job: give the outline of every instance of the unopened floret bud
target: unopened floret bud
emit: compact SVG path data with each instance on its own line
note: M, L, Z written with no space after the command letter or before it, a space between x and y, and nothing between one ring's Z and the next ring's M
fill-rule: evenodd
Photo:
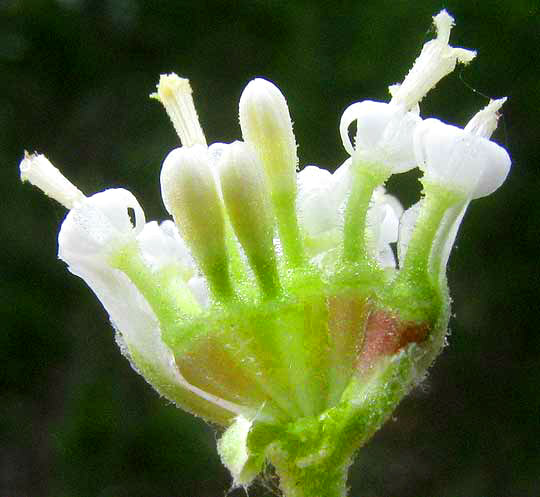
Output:
M247 255L263 291L267 294L274 294L277 288L277 269L273 243L274 224L270 201L263 170L255 151L248 144L237 141L228 146L225 150L219 163L220 179L223 196L229 217L237 236Z
M163 164L160 181L163 200L166 208L172 215L181 233L190 247L195 258L209 281L210 286L216 295L223 296L230 294L227 251L225 245L225 230L222 206L213 176L208 163L208 149L197 144L196 146L178 148L169 153Z
M296 169L298 161L296 149L296 143L293 131L291 119L286 101L282 93L273 83L260 78L251 81L244 90L240 99L239 110L240 123L244 140L255 148L261 158L273 192L294 194L296 187Z

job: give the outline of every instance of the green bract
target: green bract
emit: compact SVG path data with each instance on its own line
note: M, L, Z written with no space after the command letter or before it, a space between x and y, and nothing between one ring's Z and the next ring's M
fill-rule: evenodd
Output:
M459 62L468 63L476 54L447 45L453 20L444 10L434 18L439 35L427 44L402 84L391 86L391 102L354 102L343 114L340 131L349 158L333 174L310 165L297 173L297 149L286 99L274 84L259 78L249 83L240 98L240 122L244 141L208 146L196 114L189 82L173 74L162 76L155 97L163 103L184 146L169 152L161 172L162 198L174 221L146 222L143 210L131 192L114 188L86 197L42 155L26 155L21 164L21 176L70 209L59 233L59 257L94 290L109 314L121 348L132 364L160 393L186 410L226 429L217 448L236 485L248 485L268 461L276 468L284 494L290 497L345 496L347 470L355 453L386 420L406 393L420 380L443 346L450 312L445 265L468 203L495 190L504 181L511 163L505 150L489 140L503 100L493 101L463 129L420 117L418 104L428 91ZM390 176L419 166L424 173L422 199L406 211L382 186ZM356 139L351 140L348 128L356 122Z

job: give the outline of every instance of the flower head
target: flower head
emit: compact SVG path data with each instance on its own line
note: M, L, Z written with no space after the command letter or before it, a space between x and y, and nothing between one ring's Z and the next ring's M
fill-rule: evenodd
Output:
M418 102L459 62L468 63L475 53L447 45L453 20L444 10L434 18L438 36L427 44L401 85L391 87L391 102L364 101L352 104L343 114L339 131L349 158L333 173L310 165L297 173L298 156L290 113L284 96L274 83L258 78L248 83L238 104L243 141L208 144L198 118L189 81L172 74L161 76L155 96L164 106L182 142L164 159L160 178L163 203L173 220L146 222L142 207L127 189L109 189L86 197L42 155L26 155L20 166L22 179L29 181L69 209L59 233L59 255L72 273L84 279L109 313L121 349L135 368L161 393L181 407L227 428L217 447L223 460L232 472L235 484L248 485L268 459L280 474L282 491L291 496L345 495L346 471L354 452L381 426L402 398L422 377L444 344L450 304L445 275L448 256L468 203L497 189L507 176L511 162L505 150L489 140L503 99L492 102L463 129L419 116ZM399 201L383 188L389 176L418 166L423 172L424 197L405 212ZM354 121L357 127L354 145L347 130Z

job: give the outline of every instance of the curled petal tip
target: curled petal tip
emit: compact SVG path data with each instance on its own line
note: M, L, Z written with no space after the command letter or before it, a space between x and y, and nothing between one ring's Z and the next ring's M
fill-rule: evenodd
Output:
M340 122L340 134L344 147L349 154L374 167L379 167L387 173L395 173L404 172L416 166L413 151L413 131L421 119L415 112L408 112L401 106L380 102L364 101L350 105L344 112ZM354 147L349 134L349 128L355 120L357 128Z

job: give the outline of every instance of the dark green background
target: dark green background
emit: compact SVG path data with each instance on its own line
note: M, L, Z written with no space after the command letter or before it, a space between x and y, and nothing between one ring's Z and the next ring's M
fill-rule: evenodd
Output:
M333 169L347 157L336 132L342 110L355 100L387 98L387 85L401 80L423 43L433 36L430 17L445 6L458 20L452 43L479 50L475 63L444 80L422 105L422 113L462 125L487 101L481 94L510 97L495 139L507 147L514 161L507 183L492 196L471 204L450 263L449 278L454 304L449 343L424 384L402 403L395 416L362 452L349 474L353 497L540 496L540 342L538 324L540 166L540 25L538 0L430 1L370 0L350 2L276 1L195 1L87 0L29 1L1 0L0 5L0 84L1 242L0 315L0 497L181 497L222 497L231 483L215 452L215 430L167 404L132 369L118 351L105 312L82 281L68 274L64 264L56 259L56 233L66 211L31 187L18 183L18 163L25 148L43 152L88 194L112 186L125 186L137 196L150 219L166 216L159 195L159 168L164 155L179 143L161 106L148 99L160 73L174 71L191 79L199 112L209 142L238 139L237 102L244 85L256 75L274 80L286 95L295 124L301 164L313 163ZM391 181L391 188L409 205L419 194L415 173ZM260 486L249 495L269 495Z

